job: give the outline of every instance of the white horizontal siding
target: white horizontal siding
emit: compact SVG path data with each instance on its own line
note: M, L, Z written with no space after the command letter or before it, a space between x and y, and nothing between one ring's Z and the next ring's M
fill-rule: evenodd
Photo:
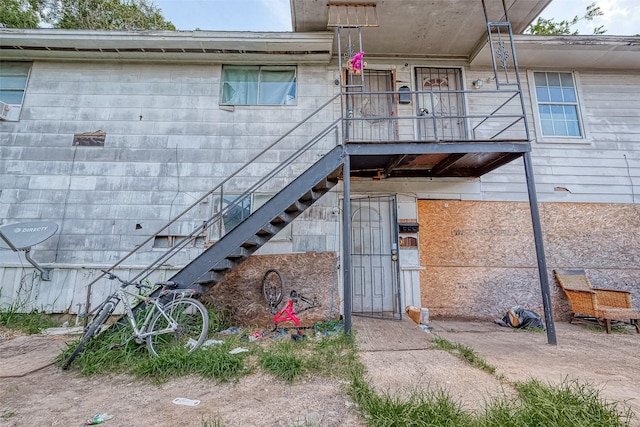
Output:
M615 203L635 203L640 201L636 193L640 193L640 127L640 75L625 73L577 72L580 99L585 113L583 122L588 138L584 143L563 143L561 138L556 142L537 143L532 113L535 107L530 98L525 71L523 71L523 93L527 107L533 141L531 153L538 201L553 201ZM527 198L523 163L519 161L481 177L483 200L523 200Z
M0 293L0 309L11 307L18 312L28 313L34 311L46 313L61 313L74 314L83 313L86 309L88 286L100 273L99 269L80 269L68 267L57 267L50 272L51 281L42 281L38 272L27 264L23 267L11 266L0 266L0 283L2 283L2 293ZM102 278L91 287L90 305L94 307L106 299L117 287L120 283ZM161 269L153 273L150 277L151 282L158 282L166 280L178 270ZM128 279L139 273L142 269L121 269L114 272L121 277ZM120 305L117 312L122 314L122 306Z

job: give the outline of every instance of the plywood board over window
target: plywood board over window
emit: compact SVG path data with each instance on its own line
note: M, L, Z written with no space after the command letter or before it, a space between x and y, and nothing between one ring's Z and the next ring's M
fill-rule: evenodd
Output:
M421 272L421 305L429 308L432 316L480 319L499 318L508 308L518 305L543 314L538 268L529 207L527 202L492 202L433 200L420 200L418 204L420 264L427 268ZM640 306L640 208L635 205L576 203L546 203L540 205L540 211L548 270L559 268L583 268L589 270L598 286L632 291L635 306ZM550 284L555 315L561 318L567 314L566 302L551 279Z
M73 141L73 146L85 146L104 147L106 136L106 132L100 131L92 132L74 134Z

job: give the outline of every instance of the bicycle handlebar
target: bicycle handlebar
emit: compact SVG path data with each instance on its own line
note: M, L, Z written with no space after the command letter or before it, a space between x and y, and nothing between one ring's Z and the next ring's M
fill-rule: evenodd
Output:
M143 284L139 282L135 282L125 281L115 274L109 271L105 270L101 270L107 277L110 280L118 280L123 286L124 287L133 285L139 289L144 288L151 289L154 287L152 286Z

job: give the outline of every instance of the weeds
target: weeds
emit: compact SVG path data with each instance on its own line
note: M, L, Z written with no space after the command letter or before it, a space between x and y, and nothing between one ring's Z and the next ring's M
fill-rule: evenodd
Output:
M290 341L282 341L271 347L270 351L265 351L260 355L259 360L260 366L277 377L289 383L290 383L296 378L302 376L304 369L304 362L301 356L294 353L293 346L298 343Z
M116 372L123 372L150 379L156 382L164 382L174 377L194 374L224 382L232 381L247 374L249 370L245 367L244 359L247 353L233 354L228 354L231 349L238 346L240 342L238 337L229 337L224 343L200 349L190 354L186 348L173 348L162 353L157 357L150 357L147 346L130 341L119 348L111 348L115 344L122 344L131 334L129 327L120 326L116 324L105 330L102 334L88 342L83 350L74 361L73 366L78 366L83 375L106 374ZM56 362L61 363L66 360L77 344L77 340L68 345L67 349L57 357Z
M209 316L209 333L214 333L219 332L231 326L231 319L234 313L234 309L231 307L220 308L218 307L214 307L210 308L206 308Z
M2 414L0 414L0 420L8 420L16 415L15 413L16 412L3 410Z
M162 382L178 376L193 374L223 382L233 381L260 369L289 384L310 375L348 379L347 392L369 426L383 426L512 427L550 425L558 427L629 427L633 416L630 409L620 409L616 403L607 403L591 385L568 380L559 385L546 385L534 380L512 384L518 395L511 397L501 396L488 400L481 411L467 411L444 390L413 391L407 398L375 391L365 380L365 369L359 359L353 335L342 334L326 336L316 329L321 338L313 337L297 341L288 339L276 340L264 339L249 343L247 334L226 336L223 343L200 349L193 353L178 348L157 357L150 357L145 347L130 343L116 350L109 350L110 343L121 342L127 331L110 328L97 339L91 341L75 361L84 374L124 372ZM441 338L433 338L434 348L450 352L473 366L495 375L495 368L488 364L469 347L453 343ZM202 427L218 427L222 425L219 418L202 419ZM240 346L247 348L248 352L230 355L230 350ZM311 425L307 419L304 425ZM64 360L64 353L59 359Z
M631 333L627 327L623 324L612 324L611 329L611 333L627 334L631 334ZM598 325L594 324L588 324L587 326L586 324L586 329L596 332L602 332L602 333L606 332L606 330L605 326Z
M361 370L357 370L352 377L349 393L354 400L369 425L374 426L470 426L472 418L470 414L464 412L459 404L452 400L450 396L443 391L433 392L414 392L405 400L387 393L378 394L364 381Z
M350 369L358 360L355 343L351 335L340 334L331 336L325 336L320 339L308 339L301 341L277 341L263 348L259 356L259 362L261 367L275 376L287 382L291 382L298 378L312 375L337 378L348 378Z
M221 423L219 419L218 418L210 419L204 419L203 417L202 422L202 427L221 427Z
M513 385L519 395L512 399L495 399L489 402L482 413L476 417L474 425L481 426L500 426L509 427L551 425L561 427L575 427L579 426L602 427L629 427L633 415L630 409L620 409L616 403L608 403L601 398L598 390L587 384L574 380L565 380L559 385L544 384L534 379L524 382L517 382Z
M587 384L567 380L557 386L543 384L536 380L514 383L518 395L513 398L498 397L488 401L483 411L477 412L466 411L444 391L415 391L405 400L387 393L377 394L363 379L362 371L354 371L349 389L349 394L357 404L368 425L373 426L431 426L490 427L552 426L561 427L629 427L633 416L631 409L620 409L616 403L607 403L600 398L598 391Z
M446 351L467 362L473 366L491 374L495 374L496 368L488 363L478 355L475 352L472 348L456 343L452 343L445 339L436 336L432 341L434 345L434 349Z
M58 326L60 326L52 320L50 316L33 310L31 313L18 313L19 306L15 305L11 305L0 312L0 325L6 328L20 331L27 334L36 334L45 329Z

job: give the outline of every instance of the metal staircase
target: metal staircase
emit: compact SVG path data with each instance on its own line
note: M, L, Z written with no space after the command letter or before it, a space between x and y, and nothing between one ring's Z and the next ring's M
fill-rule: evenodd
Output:
M191 288L202 294L221 280L229 272L244 261L325 194L339 182L342 173L345 153L345 130L343 97L346 90L361 92L365 89L363 75L353 76L349 75L341 85L338 93L217 186L199 199L115 264L109 270L115 268L182 217L189 217L191 211L208 197L217 196L221 202L219 211L212 217L206 220L130 280L134 281L146 279L176 255L205 233L218 227L220 238L168 279L180 288ZM375 7L369 5L330 7L330 21L328 27L336 27L339 49L339 70L343 69L343 63L357 51L362 50L361 27L378 27ZM285 173L285 177L298 177L277 191L275 195L250 215L242 220L232 229L223 233L221 226L224 214L239 206L267 183L300 158L304 164ZM299 134L296 139L307 141L287 158L251 186L255 169L255 164L261 162L260 158L278 149L278 144L287 145L286 138L301 130L302 138ZM247 188L238 198L228 205L223 207L222 199L229 188ZM307 159L323 155L317 162L311 164ZM327 126L317 133L318 122ZM103 276L98 276L89 286L90 287ZM303 130L308 124L312 130ZM332 117L339 111L339 118ZM316 134L311 139L307 136Z
M341 178L344 155L341 128L342 117L334 118L337 106L341 101L342 94L338 93L298 123L294 127L253 157L232 174L185 209L108 269L110 271L120 266L172 226L181 221L192 223L199 205L209 199L217 198L221 201L219 210L157 258L149 265L129 280L136 281L147 279L154 283L158 276L155 272L165 265L175 256L207 233L216 234L216 240L167 280L175 283L178 288L191 288L202 294L221 280L226 274L244 261L335 186ZM256 193L274 193L271 198L229 230L221 230L225 215L241 205ZM224 207L222 203L223 198L239 188L245 191ZM261 168L264 174L255 178L256 164L267 162L270 158L273 169ZM91 286L102 278L103 274L96 277L88 286L87 312L90 306ZM280 153L291 153L279 163L272 162L278 149ZM211 232L218 226L218 233ZM320 125L324 127L317 131Z
M237 226L172 277L170 280L178 284L179 288L189 288L208 287L220 281L224 275L246 259L338 183L342 171L343 155L342 146L337 146L328 153Z

